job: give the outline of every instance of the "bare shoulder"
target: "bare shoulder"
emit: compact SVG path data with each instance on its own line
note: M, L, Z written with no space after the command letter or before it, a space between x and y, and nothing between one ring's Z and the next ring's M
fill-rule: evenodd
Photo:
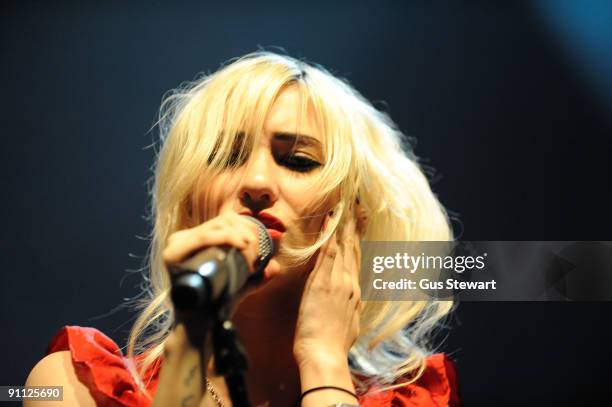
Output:
M60 351L48 355L37 363L30 373L25 384L27 386L63 386L63 399L62 406L75 406L94 407L96 404L87 387L79 381L69 351ZM28 407L41 406L40 402L30 401L24 401L23 407Z

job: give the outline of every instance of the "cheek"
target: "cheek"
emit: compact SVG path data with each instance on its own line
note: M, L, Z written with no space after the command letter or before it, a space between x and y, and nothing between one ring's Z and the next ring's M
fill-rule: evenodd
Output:
M305 227L305 234L308 238L308 243L313 244L319 236L320 232L324 226L323 224L324 222L325 216L321 215L315 216L310 216L309 220L304 227Z
M326 215L329 209L313 207L312 204L317 197L313 188L310 187L310 183L301 182L294 180L285 184L283 189L284 193L284 197L293 214L295 220L299 228L300 233L307 244L312 244L317 239Z
M195 204L193 209L194 213L198 215L196 219L198 224L215 217L221 213L227 206L232 204L232 198L237 187L236 183L232 177L225 175L220 175L208 182L202 181L195 192L193 201Z

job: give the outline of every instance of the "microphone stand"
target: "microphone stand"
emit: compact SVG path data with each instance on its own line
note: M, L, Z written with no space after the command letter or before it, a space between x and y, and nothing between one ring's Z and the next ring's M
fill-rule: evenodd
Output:
M209 330L212 327L212 340L216 373L225 377L232 403L236 407L250 407L246 385L242 372L248 368L248 362L245 350L237 337L235 328L230 318L230 302L227 286L217 301L209 301L210 296L205 289L201 291L203 297L199 299L207 306L197 307L183 306L173 297L177 322L184 322L190 344L198 350L203 377L206 371L204 349ZM178 273L173 276L175 281L188 281L182 287L186 286L199 288L205 282L200 276L187 273ZM234 262L229 262L229 267L235 267ZM186 300L194 300L185 295Z
M248 368L248 362L244 348L236 336L235 328L229 317L228 306L224 306L219 310L213 323L213 337L215 364L215 369L216 373L224 376L228 387L233 406L240 407L250 407L246 385L244 378L243 371Z
M181 313L177 316L177 320L184 323L190 343L199 353L203 379L206 371L204 349L205 339L212 324L212 331L215 371L218 375L224 376L228 387L232 405L236 407L251 407L248 397L248 394L243 372L249 367L245 349L237 337L235 328L229 317L229 305L224 305L213 309L208 308L192 313Z

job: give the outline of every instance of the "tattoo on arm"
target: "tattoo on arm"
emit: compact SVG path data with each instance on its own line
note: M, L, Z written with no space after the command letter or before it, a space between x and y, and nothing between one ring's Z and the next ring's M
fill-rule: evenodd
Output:
M197 369L198 369L198 365L194 365L190 370L188 375L185 379L184 381L184 385L187 386L191 384L193 380L196 375Z
M193 402L196 396L193 395L189 395L183 399L181 403L181 407L189 407L195 404Z

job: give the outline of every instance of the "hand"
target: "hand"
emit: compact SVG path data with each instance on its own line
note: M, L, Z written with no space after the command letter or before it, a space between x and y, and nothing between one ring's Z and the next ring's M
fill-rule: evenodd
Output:
M208 362L212 354L211 337L207 336L201 350L195 349L189 340L185 326L179 322L169 335L164 345L164 361L160 372L158 390L154 398L153 407L164 407L169 405L202 406L210 402L204 395L202 378L206 376ZM259 256L258 227L255 223L233 212L220 215L195 227L175 232L169 236L167 244L162 253L162 258L168 270L185 260L194 253L207 247L225 245L238 248L244 256L249 266L249 272L253 273L256 260ZM264 271L264 281L278 273L280 266L272 259ZM243 298L253 287L247 284L229 307L232 311L239 299Z
M339 235L335 232L321 249L315 265L306 282L302 296L297 320L293 351L299 367L312 364L346 364L349 351L359 334L359 312L361 308L359 278L360 250L354 215L350 216ZM329 223L329 215L325 222L325 228Z
M226 212L195 227L178 231L169 236L166 247L162 253L162 258L168 270L187 259L192 255L201 250L213 246L230 246L239 249L245 258L251 274L255 271L254 267L259 256L258 226L253 222L245 217L233 212ZM280 269L279 263L272 259L264 270L263 282L278 274ZM234 297L229 310L233 310L237 303L250 291L256 287L252 284L247 284L242 290L240 295Z
M207 221L195 227L178 231L170 235L166 246L162 253L162 258L168 269L185 260L191 255L200 250L211 246L228 245L240 249L246 260L251 270L258 253L257 225L247 219L233 212L228 212Z

